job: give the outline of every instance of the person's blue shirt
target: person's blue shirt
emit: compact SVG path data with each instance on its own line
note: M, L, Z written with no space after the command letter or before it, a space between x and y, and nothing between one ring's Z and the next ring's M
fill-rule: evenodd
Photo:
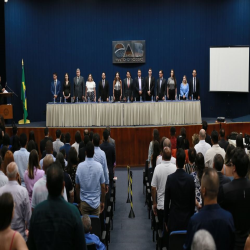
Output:
M99 236L98 238L95 234L85 233L85 238L86 244L93 243L95 243L96 247L97 250L105 250L106 248L104 244L100 241Z
M180 88L180 94L182 98L184 94L186 98L188 98L189 88L189 84L188 83L186 84L181 83Z
M94 150L94 157L93 157L95 161L99 162L102 166L104 174L105 180L105 184L108 185L109 183L109 174L107 164L106 155L104 151L99 148L101 147L96 147L95 145Z
M234 238L235 231L233 218L231 214L227 211L223 209L217 204L213 204L211 205L205 205L199 212L192 216L189 222L187 233L186 242L182 249L191 249L192 240L194 235L198 230L203 229L207 230L213 237L216 244L216 249L223 250L230 250L234 249Z
M105 184L104 172L103 174L103 169L100 163L95 161L93 158L88 158L86 157L84 162L80 163L77 168L75 182L76 184L80 185L80 200L85 202L90 206L95 209L100 205L101 184Z

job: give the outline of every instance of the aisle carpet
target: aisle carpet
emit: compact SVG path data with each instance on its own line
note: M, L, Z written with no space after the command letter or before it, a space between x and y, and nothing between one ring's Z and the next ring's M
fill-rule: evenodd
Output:
M143 169L141 168L130 168L133 172L133 201L135 217L136 218L132 219L128 218L130 210L130 204L126 203L127 199L127 169L120 169L116 170L115 175L119 179L117 180L116 203L116 209L114 213L114 227L111 233L111 242L109 246L109 250L129 250L151 250L155 249L155 244L152 240L151 222L148 218L147 208L144 206L145 202L145 195L143 195L143 187L142 183Z

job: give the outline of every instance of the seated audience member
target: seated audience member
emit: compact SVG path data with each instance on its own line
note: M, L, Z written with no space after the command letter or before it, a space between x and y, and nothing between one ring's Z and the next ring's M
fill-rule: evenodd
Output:
M26 171L25 169L24 178L25 186L26 186L29 196L30 204L31 202L34 184L41 178L44 176L44 172L41 168L39 164L39 158L38 153L34 148L29 155L28 169Z
M207 132L207 129L208 125L206 121L202 121L202 129L206 130L205 131L206 137L205 138L205 142L209 144L211 145L209 146L212 146L211 139L211 138Z
M86 146L89 141L89 136L87 135L85 135L84 140L84 142L81 142L79 145L79 162L83 162L85 159L85 152Z
M188 151L189 150L185 149L184 140L182 136L178 136L177 139L177 148L172 150L172 156L176 158L176 154L178 150L179 148L180 150L180 148L184 150L186 156L185 159L185 163L188 163L189 159L188 158Z
M186 230L188 225L189 218L194 214L195 206L195 187L193 177L185 172L183 168L185 161L185 153L183 149L179 149L177 152L176 165L177 169L175 173L169 175L167 179L165 190L165 202L164 206L165 222L167 228L167 232L170 233L177 230Z
M157 157L159 156L160 152L160 146L158 141L154 141L153 146L153 150L151 158L151 165L154 172L155 166L156 168Z
M196 196L195 202L196 208L195 206L195 211L198 211L202 206L201 188L201 180L203 173L203 172L205 168L204 161L204 157L201 152L196 155L195 162L195 171L191 173L191 176L192 174L195 185L195 198Z
M221 190L222 192L222 199L221 206L232 214L234 220L235 230L235 249L243 249L247 238L249 234L250 222L250 218L249 214L250 208L250 181L245 177L248 171L249 159L244 150L240 148L236 148L231 160L232 162L232 171L234 178L230 183L224 184Z
M71 178L70 177L65 171L65 163L64 159L65 160L63 155L60 151L57 155L56 160L56 162L58 162L64 173L64 179L65 185L67 196L68 202L73 203L74 201L74 190Z
M68 156L70 148L71 148L70 141L71 138L69 133L66 133L65 136L65 142L64 146L61 147L60 150L63 149L65 150L66 154L66 159L68 162Z
M14 136L18 136L17 135L18 130L16 125L13 125L12 130L12 136L10 138L10 144L12 145L13 144L13 140Z
M45 148L46 152L46 156L49 155L51 155L53 159L54 162L56 159L53 154L53 144L51 140L49 140L46 142L46 146ZM41 168L43 169L43 161L45 157L41 159L39 163Z
M35 148L33 149L36 149L38 153L38 146L35 139L35 135L33 130L32 129L29 133L29 138L28 143L31 141L33 141L35 145ZM30 150L29 152L31 152Z
M168 147L171 149L171 153L172 151L172 145L170 139L166 138L163 142L163 148ZM162 156L160 154L157 159L156 165L160 164L162 160ZM171 163L176 164L176 159L172 154L171 159Z
M204 157L206 153L211 147L211 145L205 141L206 135L206 131L203 129L201 129L199 133L199 143L197 143L194 147L196 151L197 155L198 153L202 153L202 154Z
M159 133L157 129L154 129L153 132L153 140L150 142L148 152L148 158L149 168L151 168L152 167L151 162L151 160L153 152L153 147L154 141L158 141L159 144L160 142L160 138Z
M219 135L220 133L220 138L219 143L218 141L220 147L224 149L226 153L227 148L229 144L229 143L225 138L225 131L222 127L222 129L220 129Z
M33 188L33 191L31 205L32 210L40 203L47 199L48 197L48 190L46 184L46 172L49 167L54 161L51 155L46 155L44 159L43 160L43 169L45 173L43 177L36 182ZM64 193L62 194L63 198L67 201L67 197L66 190L64 187Z
M56 139L53 143L53 148L56 153L59 153L60 148L64 145L64 144L65 143L61 142L60 138L61 140L61 131L62 130L58 129L56 131Z
M187 138L186 137L186 130L183 126L180 131L180 135L182 136L184 143L184 150L188 150L189 148L189 142Z
M172 163L171 164L170 158L171 160L171 149L168 147L164 147L162 156L162 160L160 164L156 166L155 171L154 171L151 185L152 189L153 209L154 215L158 215L159 221L159 228L163 229L164 208L165 188L168 176L176 171L176 165Z
M188 151L188 162L189 163L185 164L184 169L188 174L190 174L195 171L195 166L196 150L194 148L190 148Z
M86 244L93 243L95 243L96 249L99 250L105 250L106 248L104 244L100 241L99 237L94 234L92 234L90 233L92 229L91 224L91 220L89 216L85 214L85 215L82 216L82 222L84 227L85 235Z
M11 193L13 197L15 205L15 211L14 216L11 223L11 227L12 229L17 231L22 235L25 240L26 238L25 231L29 222L31 214L29 198L28 193L25 187L21 186L17 181L19 179L19 175L17 165L15 162L11 162L7 167L7 171L8 183L4 186L0 188L0 195L1 195L7 192Z
M79 131L78 130L75 134L75 143L70 146L73 147L76 149L77 155L78 157L79 153L79 144L81 141L81 135Z
M211 141L213 146L208 150L207 151L205 155L205 166L208 167L213 168L213 163L214 157L216 154L220 154L223 158L224 161L225 157L225 153L224 149L221 148L218 143L218 132L214 130L211 134Z
M9 150L7 150L4 156L3 166L2 167L3 171L7 176L7 167L9 163L14 162L14 158L13 153ZM20 178L19 181L20 183Z
M50 137L49 136L49 129L46 127L44 130L44 135L45 135L44 139L40 141L40 153L43 154L43 152L45 149L46 143L48 140L52 141L54 140Z
M227 148L223 169L221 172L222 172L222 174L230 178L230 180L233 180L232 164L231 160L234 152L235 146L231 144L229 144Z
M196 145L199 143L199 135L197 134L193 134L192 139L192 144L194 148L195 146Z
M2 159L0 156L0 187L4 186L6 183L7 185L8 179L2 170Z
M83 237L84 229L77 208L73 205L65 201L62 197L62 193L64 189L64 178L62 169L57 163L53 163L47 170L47 177L48 199L37 205L33 211L30 223L30 227L27 245L29 249L75 249L86 249L85 237Z
M233 218L231 214L227 211L221 208L217 203L217 196L219 189L219 180L217 172L215 169L208 168L204 172L201 183L201 191L204 203L204 207L199 212L192 216L189 222L187 232L186 242L183 249L191 249L194 233L201 229L205 229L212 235L216 245L216 249L234 250L234 234L235 232Z
M194 235L191 247L191 250L216 250L216 246L214 240L212 236L207 230L201 229L194 234Z
M11 229L11 224L13 217L13 213L15 216L14 201L12 195L9 193L5 193L0 196L0 212L1 210L0 217L0 235L1 249L3 250L8 249L13 250L11 249L22 250L28 250L26 243L24 239L20 233Z
M80 200L80 210L82 214L96 215L98 216L104 210L105 196L106 191L105 188L105 180L104 176L103 169L100 163L95 161L93 158L94 154L94 146L92 142L88 142L86 149L86 158L84 162L80 163L77 169L76 176L76 190L77 200Z
M21 185L25 187L24 176L25 171L26 171L28 166L29 158L30 153L28 152L26 148L27 142L27 137L25 133L22 133L20 136L20 143L21 147L20 150L16 151L14 154L14 160L16 163L18 167L19 172L21 180Z
M26 148L29 153L33 150L37 150L36 147L36 145L34 141L32 140L30 140L27 145L27 148Z
M20 141L18 136L16 135L14 137L13 135L12 141L12 145L11 150L14 154L14 152L20 150Z
M170 132L171 149L176 149L177 138L176 137L176 128L175 127L171 127Z

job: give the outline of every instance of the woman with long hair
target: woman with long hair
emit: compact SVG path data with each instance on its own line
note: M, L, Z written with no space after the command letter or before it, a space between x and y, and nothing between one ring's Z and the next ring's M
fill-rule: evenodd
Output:
M2 170L6 176L6 172L7 166L9 163L14 162L14 158L13 153L9 150L8 149L4 156L4 160L2 164L3 164Z
M172 68L171 70L171 74L169 78L168 77L167 86L167 98L170 100L175 100L177 97L177 82L175 76L174 70Z
M153 152L153 145L154 141L158 141L159 144L160 142L160 138L159 131L156 129L154 129L153 132L153 138L149 145L148 156L149 168L153 167L152 166L151 163L151 159Z
M153 152L151 158L151 165L153 169L153 172L156 166L157 157L159 156L160 152L160 145L158 141L156 139L153 143Z
M66 102L70 102L71 86L69 81L69 77L68 73L65 73L64 84L63 82L63 87L62 92L63 90L63 96L66 100Z
M28 141L29 143L32 139L33 140L35 144L35 148L38 152L38 146L35 139L35 134L33 130L32 129L29 133L29 141Z
M119 75L119 72L116 72L115 79L114 77L113 84L113 97L115 102L117 102L121 100L122 96L122 82Z
M95 102L96 100L96 84L93 79L92 74L89 74L88 79L88 81L86 83L86 91L85 95L86 97L86 101L88 101L88 98L91 102Z
M231 144L229 144L227 148L226 155L225 154L225 159L222 171L221 171L223 175L227 176L232 180L233 180L232 165L233 167L231 160L234 153L235 146Z

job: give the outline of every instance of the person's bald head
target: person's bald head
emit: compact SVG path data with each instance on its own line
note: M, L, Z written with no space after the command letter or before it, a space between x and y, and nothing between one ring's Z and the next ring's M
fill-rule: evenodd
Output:
M47 170L50 165L54 162L53 159L52 155L46 155L43 160L43 169L46 174L46 172Z
M219 188L219 178L216 170L211 168L207 168L204 172L201 181L201 192L203 199L206 199L211 200L216 199L218 194Z
M163 143L163 148L168 147L171 149L171 143L170 139L166 138Z
M201 129L199 133L200 140L204 140L206 137L206 131L203 129Z
M169 161L170 161L171 157L171 149L168 147L164 147L162 154L162 160Z
M12 162L8 164L6 170L7 176L10 181L15 180L19 179L18 178L18 167L16 163L14 162Z
M45 150L46 148L46 153L48 154L52 154L53 152L53 144L51 140L48 140L46 143Z

